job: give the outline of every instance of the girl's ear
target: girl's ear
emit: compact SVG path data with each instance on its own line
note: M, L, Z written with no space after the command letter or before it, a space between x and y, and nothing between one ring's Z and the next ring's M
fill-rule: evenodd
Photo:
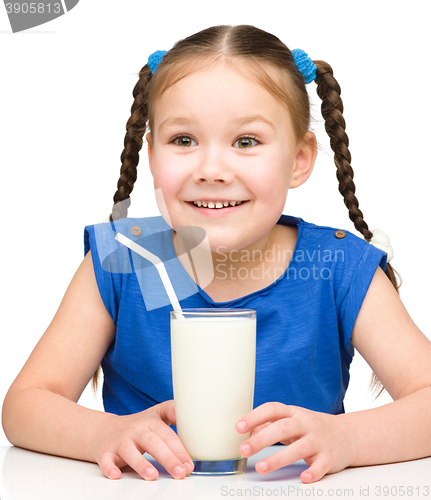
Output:
M152 137L151 132L150 132L146 134L146 138L148 145L148 154L149 164L152 175L154 175L153 170L153 158L154 154Z
M295 188L303 184L310 176L313 170L317 154L317 143L315 135L313 132L307 132L300 146L296 156L294 169L292 173L289 189Z

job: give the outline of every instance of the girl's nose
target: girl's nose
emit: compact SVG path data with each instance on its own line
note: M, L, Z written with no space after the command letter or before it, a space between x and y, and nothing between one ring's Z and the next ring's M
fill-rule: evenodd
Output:
M223 159L221 154L213 151L213 152L205 155L196 167L193 173L193 180L197 183L207 182L212 183L221 183L230 184L234 179L234 173L227 161Z

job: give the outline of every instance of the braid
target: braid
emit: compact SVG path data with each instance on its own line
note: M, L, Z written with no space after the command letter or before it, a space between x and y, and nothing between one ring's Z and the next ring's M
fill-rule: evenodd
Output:
M333 76L332 68L328 64L321 61L314 61L317 67L316 78L317 88L317 92L322 101L322 115L325 120L325 128L330 138L330 143L335 155L334 160L337 167L337 176L339 183L339 191L343 195L345 204L349 211L349 216L356 228L364 237L368 242L372 238L372 234L363 218L363 214L359 208L359 202L355 195L355 185L353 181L354 173L350 163L351 161L351 155L348 148L349 140L345 130L345 121L343 115L343 104L340 96L341 90L339 85Z
M322 61L313 61L317 68L316 75L317 93L322 101L321 111L325 122L325 128L330 138L330 144L334 154L334 161L337 168L336 176L339 182L339 191L343 196L345 205L349 211L349 217L358 231L364 236L365 240L369 242L373 235L364 219L363 214L359 208L359 203L355 193L356 188L353 180L354 174L351 164L351 155L348 148L349 140L345 130L346 125L343 115L343 105L341 97L341 88L333 75L333 71L330 65ZM399 276L391 265L387 263L385 272L398 294L400 285L395 274ZM377 393L376 399L383 393L384 387L373 372L370 387Z
M137 166L139 162L139 151L141 150L148 117L148 98L147 85L151 78L152 74L148 66L147 64L140 70L139 79L134 88L133 93L134 101L131 110L131 115L126 125L126 135L124 141L124 149L121 155L121 163L120 176L117 185L117 190L113 198L114 204L110 217L110 221L116 220L127 217L127 211L130 204L130 194L134 188L134 184L137 178ZM92 378L92 385L95 392L98 386L98 379L101 369L100 365Z
M117 185L117 190L113 198L114 204L110 218L111 221L127 217L127 210L130 205L130 194L134 188L134 184L137 178L137 166L139 162L139 151L141 150L143 142L143 136L146 130L146 126L148 115L148 104L147 85L151 77L151 71L146 64L141 70L139 74L139 79L134 88L133 93L134 100L131 110L131 115L126 125L126 133L124 141L124 149L121 155L121 163L120 176Z
M322 101L322 115L325 121L325 128L330 138L330 143L334 153L334 161L337 168L336 176L339 182L339 191L343 196L345 204L349 211L349 216L356 228L364 237L369 242L373 235L363 217L363 214L359 208L359 203L355 193L356 188L353 181L354 173L350 163L351 161L351 155L348 148L349 140L345 130L345 121L343 115L343 104L340 96L341 92L340 86L333 76L332 68L326 63L322 61L313 61L317 67L316 76L317 92ZM400 285L395 276L396 271L387 263L386 270L386 274L398 292Z

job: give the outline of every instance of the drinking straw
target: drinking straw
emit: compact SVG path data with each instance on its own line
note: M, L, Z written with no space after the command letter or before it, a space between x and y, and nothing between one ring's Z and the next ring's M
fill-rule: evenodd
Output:
M180 305L172 284L167 273L165 266L161 259L143 247L139 245L122 234L117 232L115 239L133 251L152 263L156 267L173 308L176 314L179 319L184 319Z

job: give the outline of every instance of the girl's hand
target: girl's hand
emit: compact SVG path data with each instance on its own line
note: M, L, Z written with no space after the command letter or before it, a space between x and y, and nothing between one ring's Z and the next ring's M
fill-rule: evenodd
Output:
M175 432L169 425L176 424L174 405L174 401L170 400L157 405L137 414L122 416L112 415L112 424L107 428L101 429L93 444L93 450L94 458L104 475L111 479L119 479L121 475L121 468L128 465L146 480L155 480L158 476L158 470L147 460L142 455L146 451L161 464L174 479L182 479L193 470L194 466L192 460Z
M252 432L250 438L243 442L240 447L241 456L249 457L266 447L279 442L288 445L281 450L266 458L256 463L256 471L261 474L265 474L303 459L310 467L299 476L304 483L311 483L319 480L327 473L339 472L351 464L354 459L354 444L349 432L338 415L333 415L317 412L294 406L288 406L281 403L272 402L264 404L250 412L235 425L239 433Z

